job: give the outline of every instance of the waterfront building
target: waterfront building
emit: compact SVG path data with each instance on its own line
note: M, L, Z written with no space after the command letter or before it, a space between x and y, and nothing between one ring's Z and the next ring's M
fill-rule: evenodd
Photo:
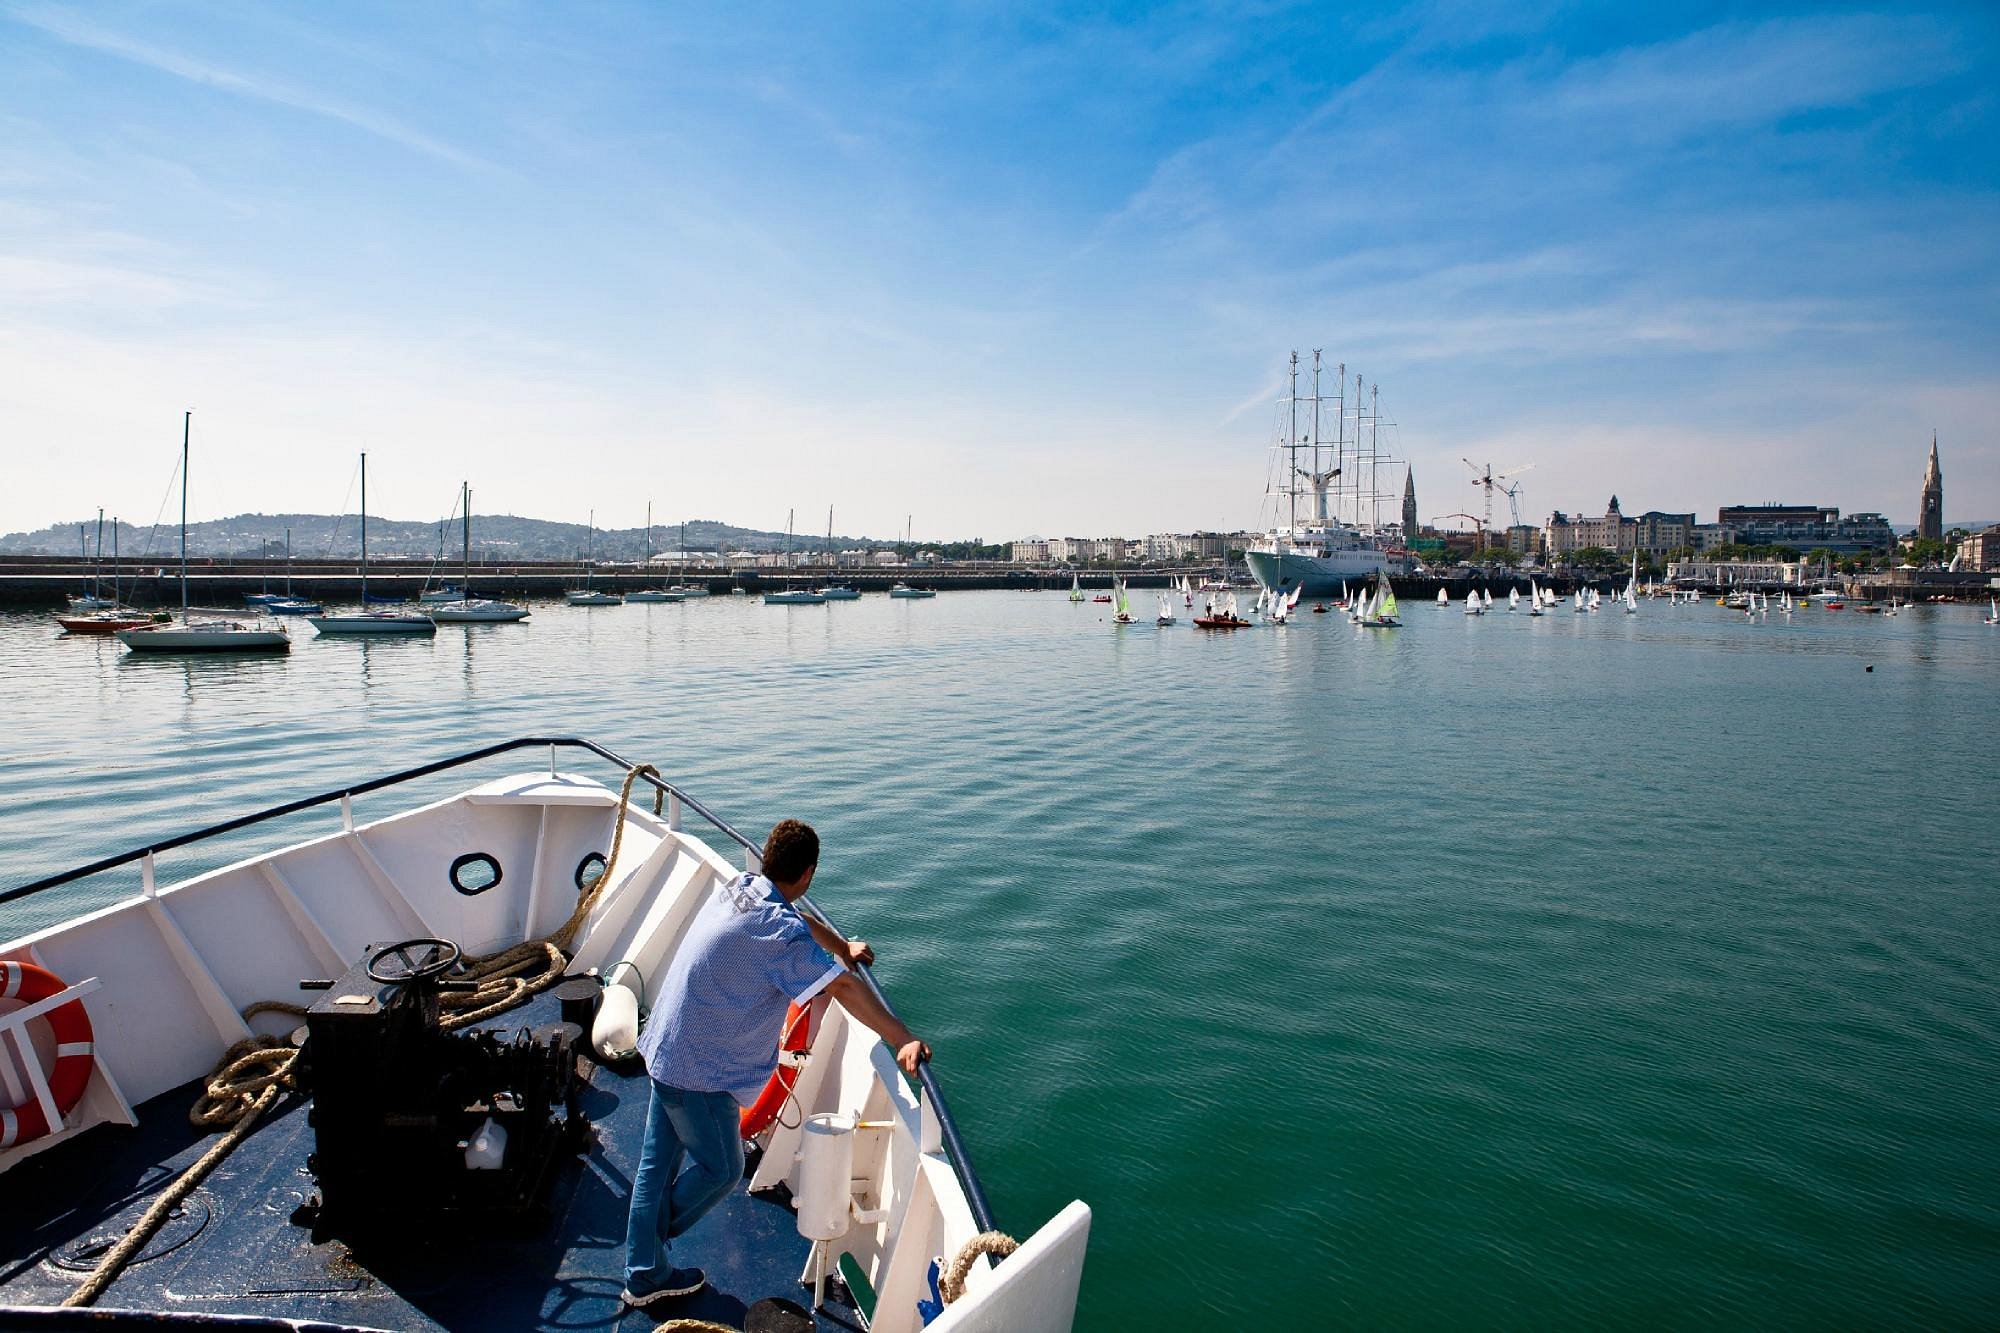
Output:
M1923 484L1916 535L1919 540L1941 541L1944 535L1943 518L1942 476L1939 461L1935 431Z
M1504 548L1514 554L1524 557L1533 557L1540 554L1543 548L1542 529L1528 524L1515 524L1505 530Z
M1803 552L1822 548L1836 554L1857 554L1893 550L1896 539L1894 530L1881 513L1857 513L1843 518L1837 506L1764 504L1720 507L1717 526L1730 530L1736 543L1748 546L1781 546Z
M1017 540L1010 544L1010 562L1040 564L1050 561L1050 544L1046 539L1032 538L1024 540Z
M1543 529L1543 546L1551 559L1558 559L1579 550L1595 547L1614 552L1634 552L1654 558L1693 545L1694 515L1649 511L1635 518L1623 514L1617 497L1613 495L1602 518L1569 517L1557 510Z
M1956 553L1955 568L1961 571L1983 572L2000 570L2000 523L1970 535L1959 542Z
M1406 547L1418 537L1418 515L1417 502L1413 479L1413 469L1406 466L1406 481L1402 504L1402 528Z

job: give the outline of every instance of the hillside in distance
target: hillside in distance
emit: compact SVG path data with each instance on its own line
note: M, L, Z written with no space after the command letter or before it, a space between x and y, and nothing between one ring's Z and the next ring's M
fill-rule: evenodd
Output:
M359 553L359 525L356 515L290 514L246 514L188 525L189 555L228 557L283 556L288 529L294 554L301 559L356 558ZM473 554L481 560L580 560L586 548L586 525L507 515L476 514L472 526ZM456 520L409 521L370 516L367 525L370 558L458 559L462 536ZM779 551L785 548L786 534L746 528L708 519L654 525L650 540L655 555L684 549L698 552ZM0 554L76 555L97 550L97 519L93 516L86 521L58 523L39 530L0 535ZM120 523L114 536L112 520L105 519L103 549L127 559L161 560L178 556L178 524L162 523L157 527ZM596 530L593 541L597 560L618 562L638 561L647 549L645 528ZM832 550L893 548L896 542L838 534L831 541ZM799 533L791 539L795 551L820 551L830 545L825 535Z

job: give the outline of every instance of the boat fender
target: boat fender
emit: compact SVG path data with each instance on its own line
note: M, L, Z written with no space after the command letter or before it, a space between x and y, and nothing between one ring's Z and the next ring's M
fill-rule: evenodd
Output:
M641 980L637 968L628 962L620 962L604 978L603 993L592 1028L592 1046L602 1060L612 1064L626 1060L636 1055L640 1028Z
M464 1151L466 1169L471 1170L497 1170L502 1166L506 1148L507 1132L490 1114L471 1138L459 1145Z
M741 1112L741 1135L746 1141L761 1133L776 1121L809 1057L812 1039L823 1018L830 996L823 991L803 1006L796 1004L789 1006L779 1045L776 1067L755 1102Z
M45 1017L56 1040L56 1060L47 1074L49 1090L59 1118L66 1118L82 1099L94 1066L93 1031L80 996L46 1013ZM63 979L32 963L9 961L0 963L0 998L30 1005L69 989ZM10 1148L46 1135L52 1129L39 1098L32 1098L20 1106L0 1111L0 1149Z

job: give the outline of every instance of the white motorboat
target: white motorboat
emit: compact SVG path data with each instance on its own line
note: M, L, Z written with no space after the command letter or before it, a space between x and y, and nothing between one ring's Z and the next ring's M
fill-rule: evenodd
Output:
M924 599L933 598L937 595L935 590L918 588L898 581L889 591L888 596L892 598L903 599Z
M616 1327L621 1320L626 1200L650 1099L646 1074L601 1056L619 1020L636 1024L637 995L603 976L664 977L695 910L741 871L711 841L757 865L758 846L673 785L587 740L513 740L241 815L206 828L154 830L148 845L4 890L7 902L39 895L37 919L60 917L59 887L87 884L68 918L0 944L13 1107L0 1117L9 1224L44 1258L0 1270L0 1324L40 1327L73 1312L79 1322L448 1329ZM980 1138L953 1119L931 1064L906 1078L885 1046L830 995L787 1034L800 1050L770 1077L784 1111L750 1135L747 1177L687 1237L735 1311L765 1295L810 1299L831 1326L897 1333L1070 1329L1091 1226L1089 1206L1072 1201L1009 1248L984 1248L997 1223L970 1157ZM514 751L547 752L550 767L481 782L434 801L402 785ZM557 747L617 764L622 790L554 768ZM156 883L156 850L199 846L189 878ZM957 1258L968 1271L961 1296L937 1313L932 1283ZM295 839L275 848L230 838L283 816ZM863 1298L824 1278L836 1258L867 1281ZM953 1050L954 1067L994 1057L966 1035ZM385 817L358 822L349 796L364 791ZM905 1011L920 1028L950 1028L949 1015ZM855 973L873 1003L888 1004L869 968ZM987 1135L1025 1132L997 1113ZM810 896L798 908L833 929ZM672 1314L718 1313L698 1300ZM689 811L713 828L682 828Z
M368 611L367 482L366 451L360 455L360 585L362 610L353 613L310 615L305 617L320 635L435 635L436 622L429 615L385 610Z
M181 469L180 575L181 615L179 621L115 629L114 634L129 652L142 653L237 652L289 651L290 639L285 629L275 622L247 624L230 618L190 619L187 575L187 500L190 453L191 411L184 413L183 454Z

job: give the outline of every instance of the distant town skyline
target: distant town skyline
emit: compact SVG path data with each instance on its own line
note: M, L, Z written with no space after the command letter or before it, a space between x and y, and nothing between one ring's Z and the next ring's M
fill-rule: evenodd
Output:
M1772 499L1916 522L1925 457L1938 431L1949 524L2000 515L2000 104L1990 94L2000 15L1980 5L1804 6L1756 20L1628 7L1270 5L1249 16L1144 6L1056 16L952 7L603 6L557 10L0 3L0 429L8 459L0 532L106 510L150 524L177 459L182 409L195 408L194 515L337 508L361 448L371 450L371 508L405 518L443 511L465 477L479 510L637 527L647 504L767 530L833 505L841 530L942 540L1257 527L1287 355L1316 348L1381 387L1387 449L1414 467L1421 523L1477 507L1467 460L1525 474L1522 519L1599 511L1614 491L1634 509L1696 512Z

